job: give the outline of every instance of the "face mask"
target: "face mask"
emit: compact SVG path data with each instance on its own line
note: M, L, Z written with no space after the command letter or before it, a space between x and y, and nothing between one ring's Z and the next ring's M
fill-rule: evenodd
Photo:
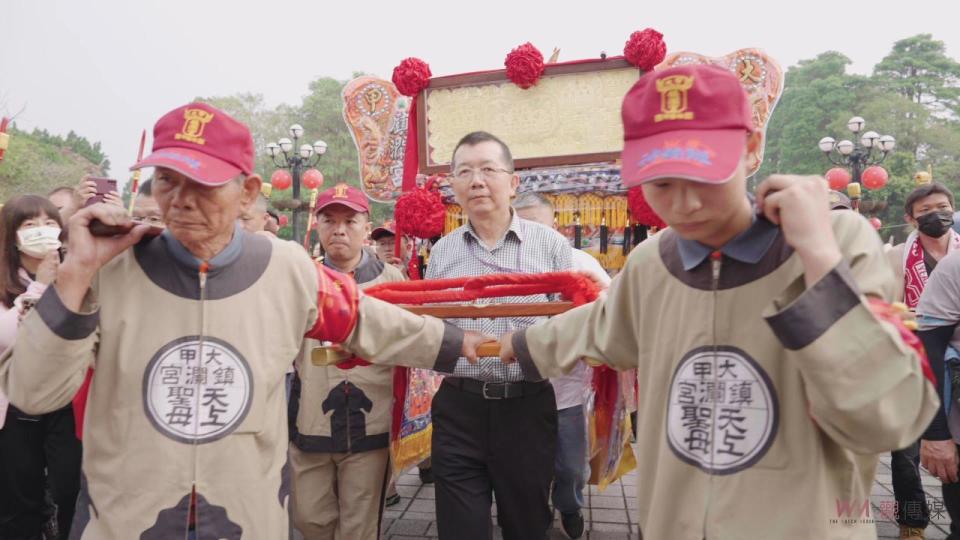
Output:
M954 224L953 213L950 211L939 211L925 214L917 218L918 228L921 233L933 238L939 238L946 234Z
M18 242L17 244L19 251L26 255L37 258L42 258L52 251L59 249L62 245L59 239L61 232L60 227L48 226L39 226L17 231Z

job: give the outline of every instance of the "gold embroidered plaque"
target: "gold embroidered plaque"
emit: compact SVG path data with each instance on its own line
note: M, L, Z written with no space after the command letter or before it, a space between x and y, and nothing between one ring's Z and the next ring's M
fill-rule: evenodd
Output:
M430 173L447 172L456 143L467 133L479 130L487 131L502 139L510 147L517 168L551 165L565 165L618 159L623 145L623 133L620 112L623 97L640 76L640 71L621 60L598 61L548 66L546 72L535 87L523 90L507 79L504 71L433 79L422 95L420 142L420 170Z

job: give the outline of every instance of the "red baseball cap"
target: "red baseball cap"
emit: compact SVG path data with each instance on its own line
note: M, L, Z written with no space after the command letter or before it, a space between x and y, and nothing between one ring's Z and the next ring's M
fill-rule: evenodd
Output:
M678 178L713 184L723 183L731 178L746 149L746 135L754 130L752 111L747 94L738 80L731 72L718 67L706 65L685 65L644 74L625 96L622 108L624 135L621 176L624 186L631 187L661 178Z
M326 207L338 204L349 208L357 212L369 212L369 204L367 198L360 190L345 183L339 183L333 187L320 193L317 198L315 212L318 213Z
M371 239L375 241L386 235L396 236L395 227L393 220L386 220L381 225L374 229L371 233Z
M222 186L242 173L248 175L254 172L254 145L250 130L246 126L219 109L203 103L192 103L173 110L160 118L154 127L152 153L130 168L134 170L149 167L165 167L176 171L199 183L210 186Z

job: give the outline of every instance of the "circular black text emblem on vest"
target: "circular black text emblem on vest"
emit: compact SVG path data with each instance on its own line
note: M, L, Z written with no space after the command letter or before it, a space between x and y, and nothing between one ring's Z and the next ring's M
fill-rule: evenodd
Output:
M732 474L751 467L765 455L777 433L779 415L777 397L769 377L759 364L742 350L728 346L697 348L687 353L677 367L671 383L667 411L667 435L669 446L679 459L712 474Z
M145 413L157 430L171 439L186 443L205 443L217 440L233 432L245 418L251 406L253 393L253 379L248 363L236 349L224 341L210 337L186 336L168 343L155 354L147 366L143 381L143 400Z

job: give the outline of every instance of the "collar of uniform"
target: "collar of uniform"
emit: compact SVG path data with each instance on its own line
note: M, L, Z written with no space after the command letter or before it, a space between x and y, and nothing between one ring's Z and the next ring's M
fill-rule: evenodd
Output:
M514 234L518 241L523 242L523 228L521 220L515 211L511 207L511 220L510 225L502 238L498 239L497 243L498 247L502 241L512 232ZM482 245L483 243L473 227L471 222L468 220L466 227L466 237L474 239Z
M345 272L334 265L332 261L328 257L324 257L323 264L327 267L342 273L351 274L356 282L359 284L365 283L378 277L383 272L384 264L378 258L370 254L367 249L362 248L361 253L361 260L355 269L351 272Z
M211 269L218 269L229 265L239 257L242 251L244 230L239 224L235 224L235 228L232 239L223 250L207 262ZM177 262L193 270L199 270L202 260L193 255L183 244L172 235L170 229L165 229L161 236L168 251Z
M755 264L761 260L773 244L780 230L767 219L759 219L754 214L753 221L750 227L732 239L720 249L721 253L729 257L748 264ZM689 271L700 265L715 249L693 240L687 240L677 236L677 246L683 265L684 270Z

